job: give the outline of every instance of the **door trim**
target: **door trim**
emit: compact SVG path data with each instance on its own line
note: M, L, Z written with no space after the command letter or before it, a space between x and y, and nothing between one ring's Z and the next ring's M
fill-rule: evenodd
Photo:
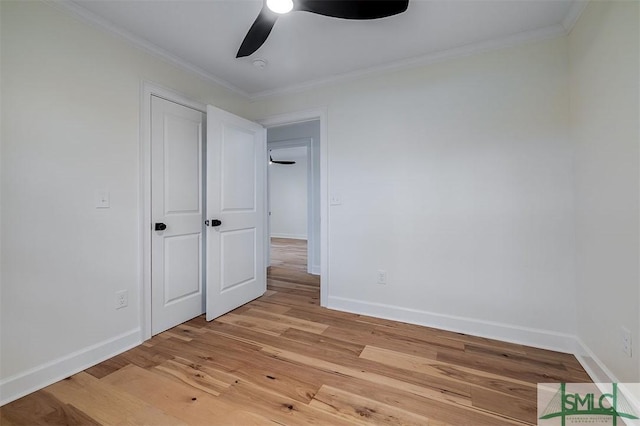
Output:
M140 142L139 153L140 163L139 202L142 208L139 209L139 252L141 263L139 274L140 278L139 292L140 332L142 341L150 339L152 335L151 306L151 240L152 236L151 229L151 99L153 95L164 99L199 111L206 114L206 106L192 100L177 92L152 82L142 81L140 93Z
M327 120L328 112L326 107L306 110L269 116L257 120L257 122L267 128L293 124L309 121L320 120L320 139L319 143L320 159L320 275L320 305L327 308L330 283L329 256L329 231L328 188L329 181L328 176L328 151L327 128ZM265 244L269 244L269 239L265 238Z

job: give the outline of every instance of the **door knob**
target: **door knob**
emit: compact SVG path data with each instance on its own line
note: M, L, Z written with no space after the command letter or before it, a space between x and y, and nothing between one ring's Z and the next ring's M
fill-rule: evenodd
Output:
M221 221L217 219L212 219L214 220L205 220L205 225L208 226L216 227L221 225L222 223Z
M162 231L166 229L167 228L166 224L162 223L155 223L155 231Z

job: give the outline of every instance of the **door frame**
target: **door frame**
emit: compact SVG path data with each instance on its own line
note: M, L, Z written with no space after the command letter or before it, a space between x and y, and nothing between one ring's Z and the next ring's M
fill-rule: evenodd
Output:
M151 246L152 232L151 227L152 223L151 219L151 103L152 95L166 100L201 112L206 115L206 105L194 101L175 91L149 81L142 81L140 95L140 142L139 151L140 163L139 202L142 207L139 211L139 254L141 259L139 296L140 316L140 326L141 342L152 338L151 299Z
M330 284L329 255L329 232L328 187L329 183L328 174L328 157L327 120L328 112L326 107L304 110L268 116L255 120L266 128L276 127L310 121L320 120L320 139L319 143L320 161L320 250L320 305L324 307L328 306L328 296ZM265 238L265 244L270 244L269 238ZM264 249L268 252L269 246Z
M270 156L271 149L277 149L297 147L305 147L307 150L306 154L307 164L306 170L307 180L306 190L307 200L306 206L307 226L307 272L311 274L314 272L312 262L315 257L315 236L313 230L313 225L315 222L316 195L314 189L313 180L315 160L315 156L313 153L313 138L295 138L297 139L281 140L271 142L267 141L267 150ZM271 207L271 182L267 174L267 196L268 202L267 204L269 212ZM267 224L267 238L270 239L271 231L271 217L267 211L268 226ZM270 261L269 254L266 259Z

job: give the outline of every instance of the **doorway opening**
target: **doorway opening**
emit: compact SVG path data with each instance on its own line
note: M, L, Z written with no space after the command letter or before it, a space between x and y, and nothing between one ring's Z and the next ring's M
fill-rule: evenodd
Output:
M268 168L268 235L270 243L269 256L270 266L284 267L314 274L313 262L316 245L314 235L314 219L317 214L316 209L317 202L314 192L313 177L312 138L267 143L270 160Z
M320 166L319 155L320 119L267 128L267 149L271 160L268 169L268 209L269 265L278 268L282 267L320 276Z
M327 306L329 282L328 277L328 239L327 170L326 110L322 109L295 112L268 117L259 121L267 130L267 149L277 147L273 144L292 145L307 145L308 172L308 198L307 269L306 271L298 272L293 269L286 269L281 271L295 274L297 282L304 281L317 287L319 283L320 296L319 301L321 306ZM294 249L291 244L280 244L278 240L274 240L273 250L280 250L280 255L295 255L295 251L305 251L298 246ZM270 266L268 276L272 279L278 279L278 270ZM271 244L267 249L268 254L271 250ZM280 159L272 156L275 161ZM271 259L266 259L269 265Z

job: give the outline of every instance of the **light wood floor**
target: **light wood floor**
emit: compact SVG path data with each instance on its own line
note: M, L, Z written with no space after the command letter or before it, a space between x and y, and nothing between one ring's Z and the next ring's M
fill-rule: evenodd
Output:
M303 240L279 238L271 238L271 265L301 272L307 272L307 241Z
M536 382L581 382L590 380L573 356L476 337L320 308L318 279L303 272L295 255L282 254L281 263L270 268L267 294L262 297L210 323L199 317L154 337L142 345L71 377L0 408L1 425L82 424L217 425L307 424L498 425L536 423Z

